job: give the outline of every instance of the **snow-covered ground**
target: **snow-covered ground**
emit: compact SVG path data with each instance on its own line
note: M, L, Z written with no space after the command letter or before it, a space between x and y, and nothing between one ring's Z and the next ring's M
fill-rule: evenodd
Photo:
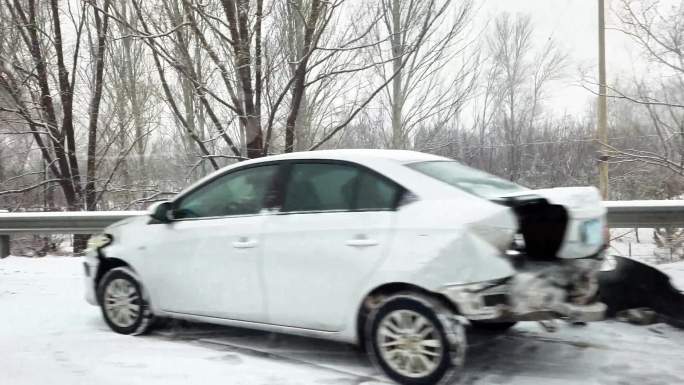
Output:
M45 258L35 259L11 257L0 261L0 384L16 385L141 384L219 384L272 385L305 384L329 385L366 384L388 382L368 362L363 355L344 345L295 337L277 336L238 329L197 324L180 328L166 328L144 337L121 336L110 331L101 319L98 309L83 302L82 266L79 258ZM458 383L483 385L494 384L566 385L571 384L684 384L684 367L680 366L684 353L684 332L660 324L644 327L612 322L602 322L583 327L562 326L557 333L544 332L534 323L523 323L507 334L497 337L473 336L466 367ZM666 269L684 283L684 264L666 265Z
M654 229L650 228L640 228L635 230L634 228L615 228L611 230L611 238L612 240L608 249L608 254L634 258L634 259L654 265L672 262L678 260L679 250L658 247L654 240ZM636 232L638 230L638 237Z
M684 261L678 262L666 264L658 265L657 267L662 270L669 275L672 283L678 290L684 292Z

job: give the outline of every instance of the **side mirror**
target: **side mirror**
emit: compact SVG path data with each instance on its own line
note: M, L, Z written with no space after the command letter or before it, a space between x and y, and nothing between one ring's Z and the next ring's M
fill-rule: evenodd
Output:
M149 206L148 211L149 215L154 219L164 223L168 223L173 219L172 214L172 206L171 202L167 201L162 201L160 202L156 202Z

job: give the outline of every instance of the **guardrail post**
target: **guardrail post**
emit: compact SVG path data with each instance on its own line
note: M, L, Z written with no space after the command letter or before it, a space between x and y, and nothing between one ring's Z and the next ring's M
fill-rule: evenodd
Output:
M8 256L9 256L10 250L10 236L8 235L4 235L0 234L0 258L4 258Z

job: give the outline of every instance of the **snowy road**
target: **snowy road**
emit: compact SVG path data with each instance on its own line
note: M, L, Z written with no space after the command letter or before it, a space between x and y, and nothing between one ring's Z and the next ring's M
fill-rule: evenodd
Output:
M336 385L382 383L387 381L370 366L364 356L344 345L286 336L277 336L231 328L202 325L160 329L148 337L121 336L110 332L101 319L98 309L83 302L80 258L51 258L33 259L11 257L0 261L0 385L96 384L217 384L274 385L305 384ZM546 333L533 323L520 325L504 336L473 338L465 372L457 382L467 384L542 384L547 385L590 384L641 385L684 384L684 333L662 324L642 327L613 322L603 322L584 327L562 326L558 333Z

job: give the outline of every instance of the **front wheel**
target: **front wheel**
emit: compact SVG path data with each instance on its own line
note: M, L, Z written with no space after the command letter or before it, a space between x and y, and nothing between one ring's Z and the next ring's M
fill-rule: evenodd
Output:
M462 363L465 353L465 336L462 325L451 318L449 314L429 299L418 295L403 294L389 298L376 308L369 317L367 343L372 361L378 365L388 377L401 384L410 385L425 385L434 384L454 374L456 367Z
M144 333L152 322L152 315L141 284L136 280L135 275L131 270L125 267L118 267L107 272L102 279L98 287L98 298L105 321L112 330L120 334L135 335Z

